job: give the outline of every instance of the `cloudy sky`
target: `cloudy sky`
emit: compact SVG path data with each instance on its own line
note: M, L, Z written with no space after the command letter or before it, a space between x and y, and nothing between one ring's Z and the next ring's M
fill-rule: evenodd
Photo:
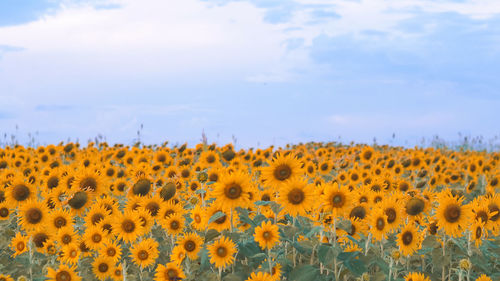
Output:
M101 133L110 142L131 143L143 123L142 138L146 143L172 142L198 142L204 129L210 142L227 143L235 136L240 146L248 146L334 140L369 142L375 137L379 143L415 144L422 138L437 135L449 140L458 139L458 133L492 138L500 133L500 2L496 0L294 0L84 0L1 0L0 5L0 133L16 134L22 142L26 142L28 133L36 133L39 143L52 143L70 139L84 141Z

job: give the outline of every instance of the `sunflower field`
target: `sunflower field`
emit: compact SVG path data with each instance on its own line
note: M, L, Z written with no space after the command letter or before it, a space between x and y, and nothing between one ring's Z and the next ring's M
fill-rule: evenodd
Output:
M91 142L84 147L77 143L30 147L17 145L0 147L0 281L23 280L77 281L82 280L180 280L271 281L278 280L317 281L336 280L415 281L430 280L471 281L500 280L500 153L440 148L406 148L386 146L346 145L335 143L311 143L263 149L237 149L231 144L220 146L201 143L195 146L139 145L130 146Z

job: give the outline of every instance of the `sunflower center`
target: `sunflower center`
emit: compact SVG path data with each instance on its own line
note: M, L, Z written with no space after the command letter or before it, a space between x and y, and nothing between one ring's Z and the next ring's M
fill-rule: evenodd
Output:
M199 214L195 214L194 217L194 221L195 219L196 223L201 223L201 216Z
M98 243L102 240L102 236L100 234L96 233L92 235L92 240L94 243Z
M95 178L91 177L85 177L80 183L80 189L82 190L86 190L95 191L97 188L97 182Z
M385 226L385 222L383 218L378 218L376 221L376 228L381 231L383 230Z
M0 217L5 218L9 215L10 212L9 211L6 207L2 207L1 209L0 207Z
M20 185L16 185L13 189L13 196L16 201L22 201L26 200L29 196L30 194L30 190L27 186L23 184L18 184Z
M33 240L34 243L37 248L42 248L44 243L47 241L48 237L48 235L42 232L34 235Z
M481 222L485 222L485 224L488 219L488 216L486 212L484 211L480 211L476 213L476 219L479 219L477 218L481 219Z
M459 206L455 204L451 204L446 207L444 214L444 216L447 222L453 223L457 222L460 218L461 212L461 210Z
M173 220L170 224L171 229L175 230L179 229L180 225L179 222L174 220L174 222Z
M404 233L403 232L402 239L403 244L407 246L410 245L413 239L413 234L409 231L408 231Z
M109 268L108 264L104 263L102 263L98 265L98 268L99 272L103 273L107 272Z
M87 193L83 191L79 191L74 194L74 196L68 202L69 205L74 209L79 209L81 208L87 203L88 197Z
M69 256L73 258L77 257L78 253L76 250L72 249L69 254Z
M69 244L72 240L72 236L68 234L64 234L62 237L61 242L62 240L63 244Z
M364 219L366 216L366 211L364 207L362 206L355 206L351 211L349 216L352 217L358 218L360 219Z
M475 231L476 238L479 238L477 239L481 238L482 234L482 230L481 227L477 227Z
M177 271L174 269L168 269L166 272L165 276L167 280L175 280L173 279L177 277Z
M139 254L137 255L140 260L145 260L147 259L149 255L147 251L145 250L141 250L137 253Z
M105 217L102 214L98 213L95 214L91 217L91 221L93 225L95 225Z
M116 255L116 250L113 248L108 248L106 252L108 256L112 257Z
M240 185L235 183L232 183L232 184L227 187L226 186L225 193L226 197L230 199L236 199L240 197L242 193L242 189Z
M67 223L66 219L63 217L60 216L54 219L54 225L57 227L55 228L60 228L64 227Z
M212 155L208 155L206 159L208 163L213 163L215 161L215 157Z
M159 207L158 203L155 202L151 202L147 204L145 208L150 212L153 217L155 217L157 214L159 210L160 206Z
M277 180L282 181L286 180L287 179L291 176L292 171L290 167L288 165L284 164L277 166L274 171L274 176Z
M333 207L338 208L342 207L345 204L344 197L342 194L335 194L332 198L332 203Z
M123 221L121 225L123 230L127 233L132 233L135 229L135 224L132 220L128 219L127 219Z
M17 252L18 251L23 251L25 248L25 243L23 242L18 242L16 245Z
M385 211L386 216L387 214L387 221L390 225L392 223L396 220L396 216L397 216L395 209L394 211L394 208L387 208Z
M272 237L272 233L268 232L270 231L265 231L262 236L263 236L264 240L270 240Z
M407 202L406 207L406 212L410 215L414 216L417 215L423 211L424 209L425 204L423 200L419 198L412 198Z
M190 240L186 242L185 241L184 246L185 250L189 252L194 251L196 248L196 243L193 241Z
M227 249L224 247L219 247L216 252L217 254L217 256L222 257L222 258L226 256L227 254Z
M261 200L264 201L270 201L271 199L270 195L266 194L264 194L263 196L262 194Z
M497 221L500 216L500 209L496 204L492 203L488 205L488 207L490 212L497 212L496 214L490 217L490 220L495 221Z
M305 194L304 193L301 189L297 188L293 188L288 194L288 201L292 204L297 205L303 202L305 198Z
M58 186L59 185L59 181L58 177L54 176L50 177L47 181L47 187L50 189L52 189Z
M58 281L69 281L71 280L71 276L69 272L62 270L64 271L59 271L56 275L56 276L55 280Z

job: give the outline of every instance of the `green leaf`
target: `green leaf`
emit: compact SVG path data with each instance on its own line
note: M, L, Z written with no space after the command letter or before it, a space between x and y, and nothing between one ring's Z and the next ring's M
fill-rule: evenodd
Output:
M208 224L210 224L218 219L223 217L226 216L222 211L219 211L217 212L209 218Z
M246 223L252 226L252 227L256 227L257 226L253 220L249 217L249 211L246 209L239 207L237 207L236 210L238 214L240 222Z
M333 262L335 255L334 256L333 246L330 244L322 243L318 248L318 258L320 262L327 265Z
M349 260L345 260L344 263L343 263L346 268L354 274L359 276L360 275L367 271L367 270L364 264L361 260L357 259L347 259Z
M223 279L223 281L243 281L243 279L239 276L235 274L230 274L226 275Z
M197 189L195 192L195 194L205 194L206 192L206 190L204 189Z
M207 243L214 240L214 239L220 235L221 234L217 231L213 229L209 229L211 230L208 230L205 236L205 243Z
M290 272L289 277L288 279L294 281L309 281L317 279L319 277L320 273L318 269L310 265L301 265L296 268Z
M294 248L296 248L299 253L306 255L311 255L312 253L312 248L313 246L311 241L307 240L303 241L298 241L300 242L294 241L292 244Z
M238 255L242 257L250 257L254 256L259 253L262 253L261 249L260 249L254 241L251 241L247 242L239 242L238 244L238 248L239 250Z
M315 234L320 232L321 230L322 232L323 227L321 226L316 226L312 228L306 233L305 237L309 238Z

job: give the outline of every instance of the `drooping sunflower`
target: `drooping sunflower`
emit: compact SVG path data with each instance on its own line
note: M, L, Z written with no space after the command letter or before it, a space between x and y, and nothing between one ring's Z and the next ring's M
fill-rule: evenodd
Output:
M165 265L159 264L156 270L155 279L153 280L158 281L176 281L184 279L186 277L181 267L173 262L170 262Z
M408 273L405 277L405 281L432 281L427 277L424 274L415 272L410 272L412 273Z
M65 202L70 208L72 214L79 215L83 214L87 209L90 205L94 195L91 191L86 191L78 190L74 192L70 192L70 196L66 202Z
M116 214L113 220L112 225L112 229L113 233L120 239L122 239L126 242L132 242L136 240L139 236L143 234L143 229L142 225L137 213L130 211L126 211L122 214Z
M132 246L131 250L131 257L134 263L144 268L150 265L154 264L159 255L158 249L158 245L159 245L157 241L151 238L147 238Z
M111 277L112 271L114 267L114 263L112 259L108 257L104 256L97 256L92 264L92 266L93 272L98 279L100 280L104 280L109 277Z
M273 224L269 221L265 222L261 222L263 223L259 226L255 228L254 238L255 240L259 245L262 249L270 249L276 245L279 241L279 230L278 226Z
M272 161L268 167L264 167L261 169L262 175L267 185L271 186L276 188L280 186L288 180L294 179L304 174L301 164L297 158L291 154L285 155L278 154Z
M447 190L441 192L438 196L439 207L437 207L435 217L437 221L437 225L448 235L455 237L457 237L464 234L462 233L469 225L471 214L471 209L469 205L462 205L464 198L458 198L452 195L450 189L445 189Z
M19 232L17 232L15 237L11 240L10 246L14 253L11 257L15 257L23 253L28 251L28 243L29 239L28 237L23 235Z
M152 189L154 185L154 184L151 177L146 174L139 174L141 175L137 176L132 186L128 191L127 197L134 196L139 196L139 197L148 195Z
M330 184L326 184L324 191L324 193L321 198L325 211L330 212L335 217L333 218L340 216L344 216L347 211L351 205L353 200L353 196L346 186L341 186L336 182Z
M422 241L422 234L419 232L414 223L410 223L405 226L397 236L397 242L401 253L406 256L412 255L415 252L420 249Z
M472 235L471 236L471 240L474 241L476 247L479 247L482 243L484 238L486 238L488 233L484 226L485 224L482 222L477 220L473 222L470 229Z
M234 255L236 252L236 246L229 238L223 237L217 240L211 245L207 246L208 252L209 250L210 262L218 268L224 268L229 265L231 265L234 261Z
M250 204L250 197L249 192L253 192L253 186L249 175L241 171L236 171L232 173L226 173L222 175L218 182L214 184L213 197L215 197L217 203L225 209L233 209L237 207L247 208Z
M57 270L50 267L49 266L48 271L46 276L48 279L48 281L80 281L81 277L76 273L76 265L71 267L65 264L60 264L60 265Z
M199 251L200 251L203 244L203 241L201 237L197 234L193 232L188 232L190 233L187 233L177 241L177 245L181 246L183 247L185 251L187 256L192 260L194 260L198 258Z
M18 216L19 218L19 223L24 230L33 230L38 229L44 227L46 222L47 222L48 216L44 203L40 201L29 200L20 207Z
M294 179L280 185L278 201L284 209L284 211L292 216L304 215L315 205L314 191L310 185L304 180Z

